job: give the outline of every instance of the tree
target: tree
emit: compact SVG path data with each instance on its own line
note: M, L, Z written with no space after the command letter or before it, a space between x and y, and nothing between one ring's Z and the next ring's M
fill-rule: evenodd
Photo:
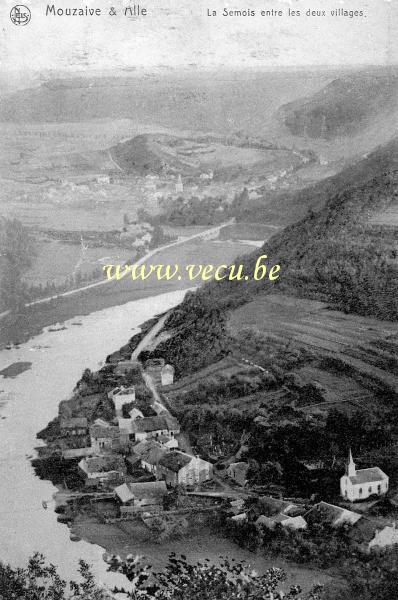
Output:
M365 557L358 557L351 560L346 564L344 573L347 577L348 587L339 593L334 600L349 600L356 598L363 600L392 600L398 597L398 551L396 547L395 548L371 554Z
M124 561L114 556L110 561L110 570L124 574L131 583L131 590L127 596L133 600L205 600L270 600L280 598L287 600L320 600L322 588L318 586L306 596L302 595L300 586L293 586L286 595L279 594L278 587L286 578L284 571L278 568L270 568L262 575L258 575L245 563L224 558L219 565L210 564L208 559L191 565L183 554L178 558L173 552L166 567L161 572L154 572L152 568L141 564L139 557L129 557ZM0 600L110 600L114 597L96 584L88 564L81 560L79 571L82 581L68 583L60 577L55 566L46 563L42 554L35 554L29 561L27 568L22 569L0 564Z
M279 585L285 580L286 575L282 569L272 567L260 576L243 561L239 562L232 559L224 558L219 565L211 564L209 559L193 564L189 563L185 555L178 556L171 552L167 566L160 572L156 573L148 567L142 566L137 558L133 558L123 561L116 557L112 557L110 569L122 573L134 584L130 597L135 600L144 597L148 599L170 600L270 600L284 597L287 600L301 600L305 598L313 600L320 600L321 585L311 591L309 595L303 596L300 586L293 586L287 594L283 595L278 592Z
M3 219L0 223L0 255L2 259L3 267L1 282L0 298L6 308L17 311L22 308L28 299L27 285L23 281L22 277L25 271L31 266L35 251L34 245L32 239L27 230L18 219Z
M55 566L51 564L46 564L43 555L36 553L29 560L28 567L15 569L8 565L0 565L0 600L11 600L110 600L111 596L96 585L88 564L81 560L79 571L82 579L81 583L73 582L68 583L60 577Z

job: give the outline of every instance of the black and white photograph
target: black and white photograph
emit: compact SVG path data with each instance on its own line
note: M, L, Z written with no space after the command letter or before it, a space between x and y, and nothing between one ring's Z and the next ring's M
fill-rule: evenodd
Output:
M398 0L118 0L0 1L0 600L397 600L398 594Z

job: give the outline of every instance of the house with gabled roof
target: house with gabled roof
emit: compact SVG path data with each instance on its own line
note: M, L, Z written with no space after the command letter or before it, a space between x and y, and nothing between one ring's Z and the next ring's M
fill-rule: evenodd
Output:
M135 422L131 419L126 419L121 417L117 417L117 421L119 429L120 430L125 432L129 436L134 434L133 427L133 423Z
M88 431L88 421L86 417L71 417L67 418L60 418L60 429L61 435L68 437L75 436L83 436L87 435Z
M265 527L272 530L279 524L284 527L285 527L297 530L307 529L307 523L303 516L300 515L293 517L282 513L269 517L265 515L260 515L255 523L257 527Z
M135 419L132 424L132 429L136 441L140 441L151 438L155 438L166 435L170 437L180 433L180 428L177 420L170 415L161 415L163 416L142 417L144 418Z
M346 469L346 473L340 478L340 492L342 497L346 500L353 502L367 499L373 495L381 496L387 493L389 486L389 477L378 467L374 467L362 469L356 469L356 465L353 460L352 454L350 449L349 456L349 460Z
M134 420L133 421L138 418L143 418L144 416L142 412L137 408L133 407L130 411L129 413L130 419Z
M140 458L140 463L142 468L151 473L157 478L160 479L161 477L159 473L159 463L168 450L167 448L162 445L158 442L152 439L147 441L141 442L142 446L141 448L134 447L134 453L138 454Z
M338 527L344 525L355 525L362 517L362 515L356 512L322 501L312 507L306 514L306 518L308 522L319 517L325 522L334 527Z
M121 437L121 431L119 427L113 426L106 427L99 425L92 425L90 428L90 433L91 447L93 448L94 452L98 454L111 451L115 448L120 441Z
M141 512L157 512L163 509L163 499L167 494L167 489L165 481L156 481L154 482L125 483L115 488L114 490L116 497L122 505L121 508L121 514Z
M173 486L180 485L195 485L213 479L213 465L210 463L196 456L192 456L183 452L176 450L170 450L165 453L159 461L158 468L158 477L162 476L168 484Z
M107 456L87 457L82 459L78 464L79 468L84 472L88 479L94 479L105 480L121 478L126 474L126 466L124 460L119 455L105 455Z
M161 435L157 438L157 441L167 448L170 449L174 449L178 448L178 441L175 437L171 437L166 435Z
M126 386L121 386L113 389L108 393L108 398L114 402L115 408L116 416L122 416L122 411L123 405L131 403L135 401L135 386L124 387Z
M348 533L351 543L363 552L369 552L372 550L382 549L388 547L398 544L398 531L395 522L386 522L385 519L369 518L364 516L361 520L356 523Z
M279 514L283 514L289 516L293 516L302 515L306 510L302 507L289 501L268 496L261 496L252 504L248 510L252 519L254 520L261 515L272 517Z

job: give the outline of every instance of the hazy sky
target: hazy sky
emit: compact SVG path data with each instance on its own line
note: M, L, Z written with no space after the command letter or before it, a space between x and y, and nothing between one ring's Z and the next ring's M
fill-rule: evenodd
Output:
M47 3L42 0L22 0L32 11L32 21L25 27L14 26L9 18L10 9L18 0L0 0L0 14L2 26L0 53L0 69L32 72L51 69L72 70L124 69L128 67L150 69L196 64L199 68L230 67L261 67L318 65L371 64L398 64L398 0L207 0L141 0L140 4L148 9L148 16L136 19L129 19L121 15L123 7L133 5L125 0L62 0L54 3L56 8L89 6L102 9L103 17L63 17L45 16ZM288 18L288 8L304 12L308 9L329 11L335 9L364 10L367 17L355 18L340 16ZM249 8L257 11L257 17L221 17L223 7L243 10ZM260 17L260 9L284 10L284 17ZM217 17L206 17L207 9L219 11ZM111 6L115 7L119 14L112 17L108 14Z

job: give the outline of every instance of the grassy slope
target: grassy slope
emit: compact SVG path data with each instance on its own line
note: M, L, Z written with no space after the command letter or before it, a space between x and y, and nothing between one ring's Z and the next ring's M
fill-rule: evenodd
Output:
M351 164L338 173L300 191L277 193L274 197L268 198L267 195L256 204L252 202L241 210L238 219L244 221L271 223L281 225L288 225L305 217L309 209L316 211L322 209L331 196L358 186L383 172L387 172L398 168L398 139L394 138L386 144L375 149L365 158L352 160Z
M324 138L329 139L344 135L355 133L366 125L377 115L381 113L393 113L397 111L398 75L395 69L348 74L334 80L321 90L311 97L295 101L281 107L278 112L279 120L295 135L304 135L314 138Z
M261 251L269 255L271 264L281 263L282 271L276 289L285 294L329 302L337 309L378 319L396 321L398 316L398 288L397 263L394 254L397 232L394 228L383 230L371 224L375 217L389 210L397 210L398 171L396 169L397 141L385 148L377 150L370 158L338 176L337 180L325 183L325 206L316 213L312 213L274 236L261 248L245 258L246 272L251 272ZM179 375L198 370L228 354L231 347L226 318L228 312L264 296L276 288L268 281L253 281L210 283L193 295L189 294L181 305L175 309L169 319L168 326L174 330L174 337L158 347L157 353L164 353L175 366ZM315 189L315 201L321 191ZM311 189L307 193L311 199Z

